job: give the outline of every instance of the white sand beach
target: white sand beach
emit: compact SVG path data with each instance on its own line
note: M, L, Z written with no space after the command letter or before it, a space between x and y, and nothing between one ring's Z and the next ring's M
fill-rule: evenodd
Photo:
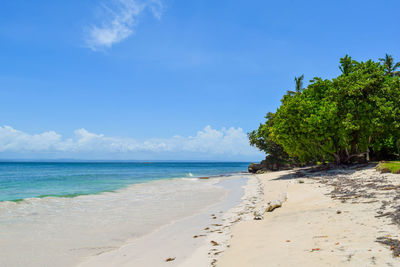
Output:
M381 244L377 240L389 241L398 239L398 225L394 225L391 218L379 215L391 212L390 204L382 209L382 203L398 196L396 191L400 182L394 174L381 174L370 167L365 168L309 173L299 175L293 171L274 172L249 176L242 202L237 206L224 213L217 223L211 224L203 229L196 229L194 221L198 222L200 217L194 217L183 220L117 249L91 258L80 266L227 266L308 266L400 266L399 258L393 256L394 249L387 245ZM282 207L264 215L264 220L253 220L253 212L269 201L279 198L280 194L286 194L287 198Z
M395 210L400 203L398 191L400 183L397 175L380 173L370 166L361 168L343 169L320 172L311 172L304 170L272 172L263 174L232 176L223 178L161 181L130 187L119 192L65 199L48 198L46 207L33 201L29 203L11 203L1 208L1 266L61 266L227 266L343 266L400 266L400 258L396 256L398 250L399 228ZM280 208L264 213L262 220L254 220L254 212L271 200L276 199L286 193L287 199ZM132 192L138 197L138 187L148 188L140 191L148 206L134 207L140 203L132 199ZM155 190L162 190L155 200L149 196ZM33 206L31 211L25 209L28 204ZM13 219L8 215L13 209ZM58 212L53 209L54 205L58 206Z
M382 201L387 200L387 195L376 195L375 198L366 200L362 197L350 198L344 203L331 197L328 193L333 189L329 186L322 185L317 174L308 178L300 178L305 183L298 183L299 179L291 180L279 180L290 172L277 172L259 175L265 189L264 196L264 201L274 199L278 192L287 192L288 197L283 207L265 215L264 220L257 221L251 220L239 223L234 228L230 248L226 250L218 261L217 266L342 266L400 266L400 258L393 258L391 249L376 242L377 237L385 237L398 238L398 225L392 225L389 219L375 217ZM382 176L372 169L351 173L347 174L351 179L362 178L366 184L372 175ZM336 179L334 176L324 179ZM394 176L387 173L389 177Z

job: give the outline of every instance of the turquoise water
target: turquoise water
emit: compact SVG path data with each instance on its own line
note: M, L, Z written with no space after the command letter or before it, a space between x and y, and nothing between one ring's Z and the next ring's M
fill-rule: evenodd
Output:
M247 167L249 163L239 162L128 162L75 162L71 163L57 162L0 162L0 201L16 201L28 198L34 198L50 196L71 197L79 195L92 194L108 191L113 191L122 188L131 184L142 183L161 179L184 178L207 176L213 176L247 171Z

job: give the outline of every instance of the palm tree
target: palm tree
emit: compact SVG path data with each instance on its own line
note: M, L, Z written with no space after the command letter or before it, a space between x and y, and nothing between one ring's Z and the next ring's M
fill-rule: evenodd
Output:
M303 84L304 74L298 77L295 77L295 91L289 90L287 92L288 95L292 95L301 93L301 92L303 88Z
M379 58L379 59L382 63L384 67L385 71L387 75L392 77L395 76L400 76L400 71L396 71L396 69L400 67L400 62L394 63L394 60L392 56L387 54L386 54L385 58Z

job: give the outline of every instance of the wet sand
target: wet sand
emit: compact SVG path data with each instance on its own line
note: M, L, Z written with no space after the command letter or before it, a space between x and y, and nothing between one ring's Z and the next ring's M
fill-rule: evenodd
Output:
M246 182L246 178L233 176L204 179L188 178L165 180L133 185L127 188L114 192L68 198L61 198L53 197L28 199L18 203L12 202L0 202L0 266L75 266L106 253L118 250L131 242L153 235L158 237L154 243L140 241L141 245L139 251L146 251L151 259L156 259L163 247L171 247L171 240L176 239L178 250L182 249L181 255L190 254L190 245L187 245L187 234L192 228L196 228L196 232L213 219L209 217L208 209L214 213L223 212L238 204L243 191L242 187ZM179 237L175 235L161 239L162 234L154 234L170 226L178 228ZM143 258L144 253L131 256L136 259ZM160 262L164 262L164 256L160 254Z

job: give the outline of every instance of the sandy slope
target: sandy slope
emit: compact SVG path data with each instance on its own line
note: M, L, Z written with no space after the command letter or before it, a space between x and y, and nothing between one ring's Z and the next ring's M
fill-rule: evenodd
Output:
M215 265L223 267L250 266L400 266L400 259L393 257L389 248L376 242L377 237L390 235L395 236L399 231L398 227L390 223L388 219L375 217L382 201L387 198L387 194L378 195L371 201L367 201L358 195L356 200L349 201L333 199L328 193L332 191L332 186L322 184L320 180L314 178L324 174L314 174L310 177L293 179L286 171L258 175L264 186L264 202L272 199L282 192L287 192L288 199L283 207L265 215L263 220L258 221L252 220L240 222L233 227L233 237L230 243L230 247L223 253ZM368 177L376 172L372 169L362 171L350 172L343 175ZM334 176L325 179L334 179L338 177ZM305 182L299 184L300 179Z

